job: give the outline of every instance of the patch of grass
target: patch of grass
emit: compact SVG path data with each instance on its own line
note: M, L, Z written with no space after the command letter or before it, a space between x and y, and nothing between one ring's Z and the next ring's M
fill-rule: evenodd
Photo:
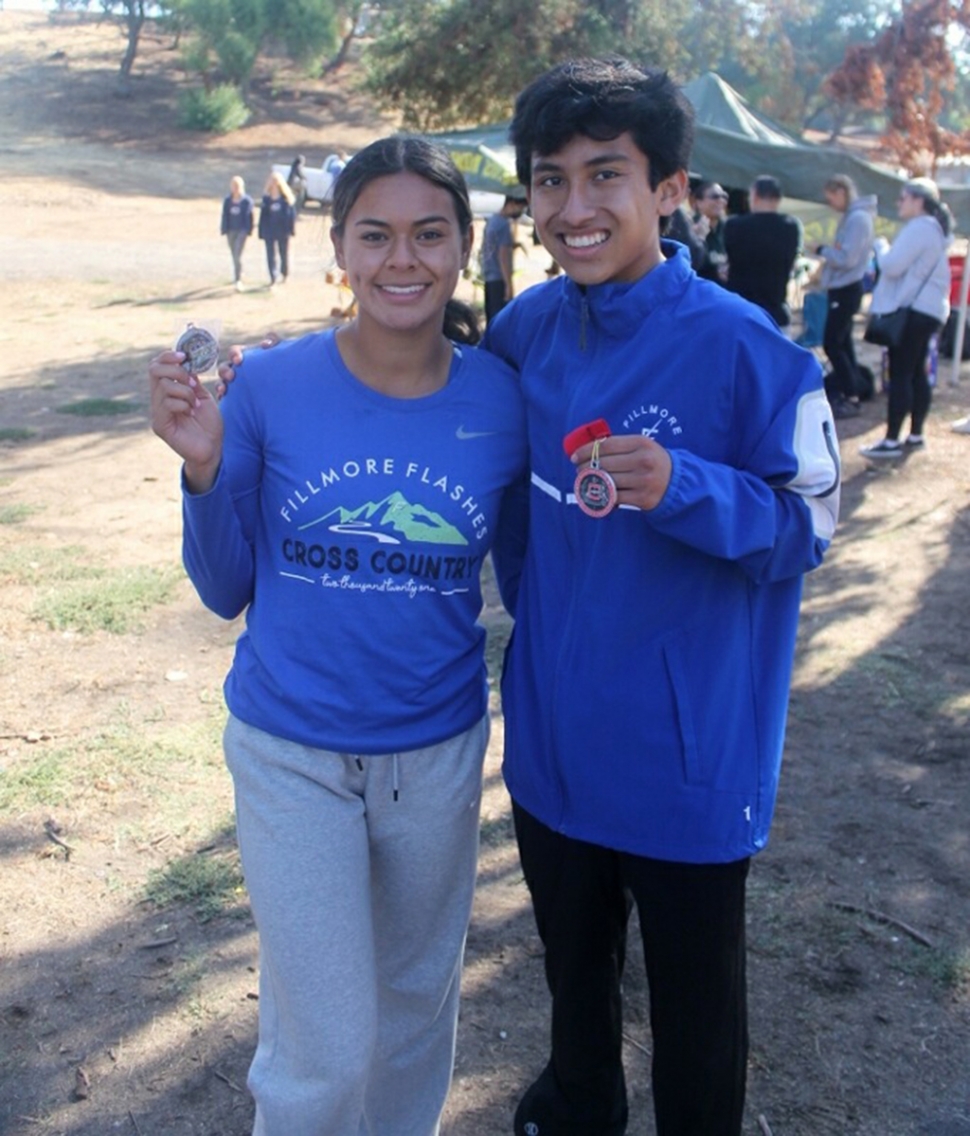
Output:
M198 785L198 771L222 766L221 735L224 723L222 707L214 707L203 719L159 731L155 736L147 736L144 721L85 737L73 737L65 744L38 744L27 751L25 759L7 764L0 774L0 813L54 807L112 793L126 782L150 784L153 823L163 825L178 822L195 803L193 798L201 795L203 805L212 795L204 777Z
M10 427L12 428L0 428L0 442L18 442L25 441L34 436L34 431L24 428Z
M169 600L176 584L182 577L181 570L174 566L162 568L142 566L104 573L100 578L68 581L41 599L32 611L32 617L47 624L53 630L73 630L84 634L101 630L116 634L124 634L142 627L142 617L152 608Z
M65 804L70 795L72 749L56 749L47 751L40 750L32 751L31 760L4 770L0 775L0 812L5 813L31 806L53 806Z
M64 581L101 578L106 571L89 562L90 552L81 546L72 545L53 548L34 545L0 545L0 578L25 586Z
M159 908L180 904L190 906L202 923L221 915L228 914L246 903L243 879L237 850L228 850L191 853L173 860L163 868L151 873L144 889L144 898Z
M970 992L970 948L956 951L937 948L925 949L917 951L914 947L907 964L898 968L905 972L923 976L927 978L944 991L958 994Z
M20 523L38 511L36 507L21 503L7 506L0 506L0 525L11 525Z
M56 408L58 413L69 414L85 417L115 416L140 412L143 408L138 404L126 399L90 398L62 405Z

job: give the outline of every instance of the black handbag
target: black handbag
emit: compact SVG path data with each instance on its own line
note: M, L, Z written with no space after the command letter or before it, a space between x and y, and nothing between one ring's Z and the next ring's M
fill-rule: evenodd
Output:
M910 313L913 310L911 304L885 313L874 313L869 315L863 337L866 342L883 347L897 347L903 340ZM935 264L921 283L919 288L913 298L914 303L935 270Z
M897 347L902 341L912 307L900 307L892 312L870 314L864 333L865 341L882 347Z

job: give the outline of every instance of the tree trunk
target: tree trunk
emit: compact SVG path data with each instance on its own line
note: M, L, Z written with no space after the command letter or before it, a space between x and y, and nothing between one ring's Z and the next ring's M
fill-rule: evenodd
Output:
M117 87L118 94L127 95L130 90L130 75L137 53L140 35L145 21L145 13L144 0L124 0L125 14L125 20L128 36L127 47L120 68Z
M323 70L323 74L330 74L338 70L346 61L356 33L357 24L363 4L359 2L352 6L349 16L349 27L341 42L339 49L332 59L326 64Z

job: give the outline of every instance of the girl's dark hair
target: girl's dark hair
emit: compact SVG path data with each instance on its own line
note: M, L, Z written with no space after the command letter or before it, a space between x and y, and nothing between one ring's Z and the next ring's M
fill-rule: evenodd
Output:
M913 197L917 197L922 201L924 212L935 219L940 226L945 237L949 236L954 230L955 225L953 215L946 203L940 199L939 190L935 182L928 178L919 177L911 180L903 187L903 191Z
M378 140L355 154L340 173L334 187L332 207L332 232L342 237L347 218L362 191L374 180L405 172L412 173L450 192L453 201L460 232L464 238L472 230L473 218L466 182L445 148L420 137L401 135ZM450 339L473 346L480 341L481 334L476 313L465 303L452 299L446 304L443 333Z
M521 184L530 185L533 154L547 156L557 153L578 134L599 141L611 140L628 131L648 160L650 187L655 190L661 181L688 167L694 132L694 111L689 101L664 71L639 67L618 56L601 59L574 59L558 65L535 80L518 95L509 134L516 151L516 169Z

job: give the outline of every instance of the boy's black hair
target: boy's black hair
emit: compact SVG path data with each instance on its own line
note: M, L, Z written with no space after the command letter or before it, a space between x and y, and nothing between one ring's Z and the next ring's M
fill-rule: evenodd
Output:
M661 181L688 167L694 129L694 108L664 70L639 67L618 56L601 59L575 59L560 64L533 81L518 95L509 134L516 151L516 170L522 184L530 185L533 154L547 156L558 152L576 135L607 141L628 131L648 159L650 187L655 190Z

